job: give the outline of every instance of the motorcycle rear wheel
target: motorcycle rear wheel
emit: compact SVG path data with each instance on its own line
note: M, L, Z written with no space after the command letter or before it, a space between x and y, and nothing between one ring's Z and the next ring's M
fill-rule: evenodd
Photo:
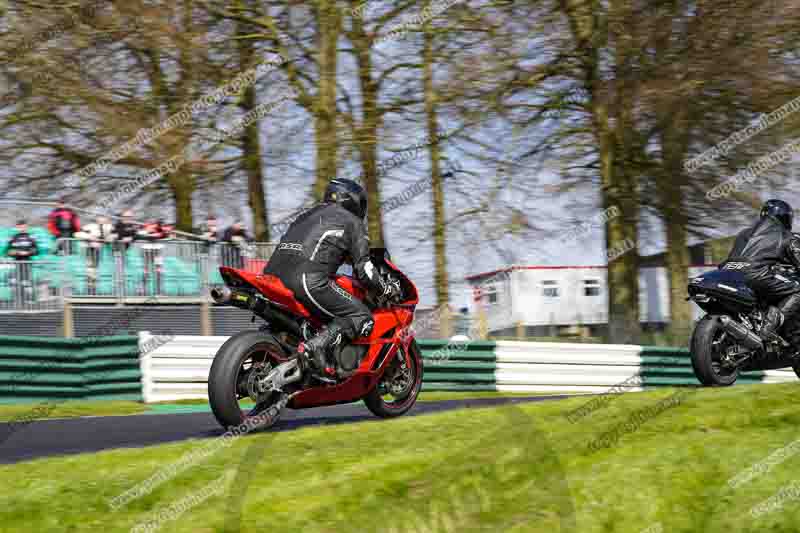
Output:
M711 315L706 315L696 325L691 341L691 360L695 375L704 386L730 386L737 380L739 373L739 368L728 369L722 366L721 359L727 348L733 341L730 337L722 328L717 316Z
M209 402L213 413L218 422L226 429L244 424L248 419L265 412L273 405L280 401L282 394L272 393L266 401L262 401L249 410L244 408L239 402L248 398L248 372L264 372L278 365L278 358L284 356L280 346L272 334L262 331L245 331L233 336L224 343L215 356L208 379ZM275 424L280 418L280 409L277 416L269 417L259 421L258 429L265 429Z
M378 417L385 418L391 418L403 415L413 407L421 390L423 373L421 352L415 340L410 343L410 358L413 368L407 370L412 381L408 387L404 387L395 380L404 380L402 365L405 357L401 347L398 351L393 362L377 385L364 397L364 402L369 410ZM392 389L396 392L398 388L408 389L397 395L392 394Z

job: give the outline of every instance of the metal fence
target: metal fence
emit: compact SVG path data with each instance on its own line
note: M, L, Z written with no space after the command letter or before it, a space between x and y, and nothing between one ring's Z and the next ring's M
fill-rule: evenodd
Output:
M68 285L65 279L62 261L13 261L1 260L0 265L0 312L57 311L63 309L64 299L64 292Z
M177 297L197 297L207 294L208 287L223 283L217 267L226 266L261 273L276 245L269 243L209 243L197 241L168 240L121 242L104 242L73 239L61 239L57 249L71 282L72 296L125 297L150 296Z

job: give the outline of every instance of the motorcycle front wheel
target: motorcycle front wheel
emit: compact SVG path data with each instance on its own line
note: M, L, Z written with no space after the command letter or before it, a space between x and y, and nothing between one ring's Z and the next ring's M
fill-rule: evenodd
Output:
M400 416L404 414L413 407L421 390L423 373L421 352L415 340L409 346L411 365L410 369L405 361L405 353L402 345L398 350L394 359L376 386L364 397L364 402L369 410L374 414L382 418L390 418Z

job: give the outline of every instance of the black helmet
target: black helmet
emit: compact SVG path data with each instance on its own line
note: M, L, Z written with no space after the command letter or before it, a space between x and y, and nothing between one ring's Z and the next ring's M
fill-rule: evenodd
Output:
M763 206L760 214L762 218L769 216L772 216L776 218L785 226L787 230L792 230L792 225L793 211L790 205L785 201L774 199L770 199Z
M334 178L328 185L325 191L324 198L324 202L331 202L340 204L346 209L359 218L364 218L367 210L367 196L362 186L356 182L348 179L344 179Z

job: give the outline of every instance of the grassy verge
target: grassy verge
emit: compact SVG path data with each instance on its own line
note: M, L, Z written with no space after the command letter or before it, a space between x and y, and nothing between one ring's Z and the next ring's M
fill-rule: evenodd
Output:
M32 416L44 418L66 418L86 416L103 416L137 414L148 412L148 406L139 402L129 401L82 401L44 402L4 405L0 405L0 422L5 422L26 419Z
M208 400L203 399L195 400L180 400L150 404L144 404L132 401L79 401L59 402L54 404L45 402L35 403L4 405L0 405L0 422L19 420L23 418L28 419L31 415L40 418L66 418L86 416L106 416L140 414L150 412L154 410L168 412L165 408L174 406L199 407L208 406ZM467 392L424 392L420 394L419 401L433 401L514 396L535 396L540 394L530 393Z
M676 394L675 388L619 397L575 424L566 421L564 413L583 404L588 398L464 411L342 426L317 426L290 432L263 433L238 439L114 512L107 501L164 470L209 440L36 461L3 467L0 471L0 531L128 531L147 520L160 520L160 531L184 532L251 531L291 532L402 531L509 531L597 533L646 531L726 533L800 530L800 501L785 498L782 509L753 519L748 511L792 482L799 458L790 453L741 486L732 489L727 481L798 438L797 384L710 389L688 393L675 405L660 403ZM210 486L221 490L179 515L170 506L207 492ZM588 443L623 427L618 440L594 452ZM642 407L669 406L639 418Z
M534 392L526 393L504 392L478 391L455 391L451 392L447 391L430 391L426 392L421 392L417 401L432 401L455 400L485 398L510 397L554 396L560 393L554 392L538 393Z

